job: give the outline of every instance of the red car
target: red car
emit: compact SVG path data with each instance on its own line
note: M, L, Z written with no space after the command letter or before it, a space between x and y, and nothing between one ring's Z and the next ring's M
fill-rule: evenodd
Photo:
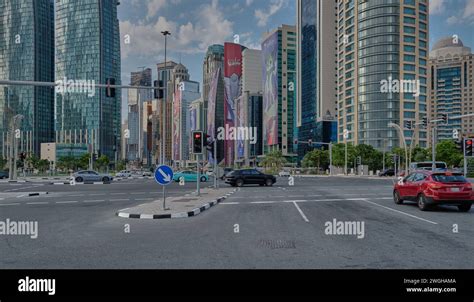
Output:
M421 171L417 171L410 174L402 180L395 184L393 195L396 204L402 204L404 200L416 201L420 210L425 211L436 205L448 205L457 206L460 212L469 212L474 201L474 194L472 186L461 173Z

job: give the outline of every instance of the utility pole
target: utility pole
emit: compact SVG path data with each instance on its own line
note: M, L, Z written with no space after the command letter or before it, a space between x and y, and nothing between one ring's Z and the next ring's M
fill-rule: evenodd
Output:
M163 34L165 39L165 68L166 82L164 83L165 87L164 90L163 113L162 118L163 122L162 133L162 165L166 165L166 156L165 158L166 150L166 123L167 119L166 115L167 115L166 109L167 101L167 96L168 88L167 90L168 81L170 80L168 76L167 63L167 36L171 35L172 34L168 31L162 31L161 34Z

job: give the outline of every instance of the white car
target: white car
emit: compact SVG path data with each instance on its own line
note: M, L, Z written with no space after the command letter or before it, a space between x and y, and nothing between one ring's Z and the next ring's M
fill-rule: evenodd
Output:
M279 171L279 176L282 177L289 177L291 176L290 172L286 171L281 171L280 173Z
M127 170L125 170L118 172L116 175L116 177L123 178L128 178L132 176L132 173L131 172Z

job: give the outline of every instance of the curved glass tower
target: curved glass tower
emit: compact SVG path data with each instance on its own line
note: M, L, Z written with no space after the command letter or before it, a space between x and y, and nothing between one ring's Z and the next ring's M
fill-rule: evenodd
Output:
M120 85L121 79L119 23L117 17L118 0L63 0L56 2L55 36L56 56L56 81L86 81L87 83L104 84L108 83ZM56 141L60 143L84 143L92 145L94 152L99 155L106 155L113 161L119 148L121 133L121 94L118 89L115 94L107 96L106 89L99 89L95 88L93 93L80 91L61 93L56 93L55 106Z
M427 144L427 130L422 128L414 133L413 129L405 128L406 122L420 123L427 114L426 96L428 47L428 1L424 0L351 0L349 1L338 1L338 81L339 141L344 141L343 134L344 129L350 130L348 142L371 145L379 149L398 147L400 143L398 132L387 124L394 123L404 128L404 135L409 145L413 137L415 143L425 148Z

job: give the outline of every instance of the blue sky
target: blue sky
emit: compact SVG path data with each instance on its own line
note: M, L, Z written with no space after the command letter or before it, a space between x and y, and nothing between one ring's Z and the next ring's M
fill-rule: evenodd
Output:
M130 73L144 66L152 69L154 78L156 78L156 63L164 61L164 41L160 31L167 30L172 32L168 47L168 54L171 60L182 63L188 67L191 75L191 79L200 82L202 78L202 62L207 46L216 43L222 44L226 41L232 41L235 34L239 34L241 44L251 48L259 48L262 35L267 31L272 30L282 24L294 25L296 21L296 0L123 0L119 8L119 18L122 37L130 35L130 44L125 44L122 38L122 82L127 85L130 80ZM457 35L462 39L465 45L474 48L474 0L430 0L431 6L430 27L430 41L431 47L441 37ZM126 93L123 93L124 97L123 107L126 113Z

